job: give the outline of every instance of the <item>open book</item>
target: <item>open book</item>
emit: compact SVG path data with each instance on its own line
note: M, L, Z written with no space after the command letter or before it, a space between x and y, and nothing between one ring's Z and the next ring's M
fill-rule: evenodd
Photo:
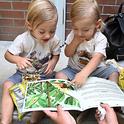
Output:
M32 81L27 83L27 84L24 101L22 111L25 112L33 111L46 110L44 109L51 110L56 110L56 106L59 104L63 106L63 109L68 110L76 110L83 111L87 109L98 107L98 106L101 102L109 104L111 107L124 106L124 94L117 84L113 82L108 80L95 77L92 77L88 78L85 84L85 85L78 89L75 88L69 81L61 79L53 79L36 81Z

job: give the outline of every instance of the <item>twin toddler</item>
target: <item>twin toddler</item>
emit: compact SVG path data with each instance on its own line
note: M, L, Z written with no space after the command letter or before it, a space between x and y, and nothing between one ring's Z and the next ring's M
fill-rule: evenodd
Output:
M29 6L27 14L25 23L27 28L27 31L20 35L16 37L16 38L12 44L5 53L5 57L8 61L17 65L17 69L16 73L7 79L3 84L2 107L2 117L1 124L8 124L12 123L12 116L14 108L13 102L9 93L9 88L14 84L22 82L22 75L27 74L33 74L38 73L42 79L54 78L52 74L57 63L59 59L60 53L60 42L59 38L55 35L56 27L58 19L58 15L57 10L55 6L51 1L47 0L32 0ZM60 71L56 73L55 78L67 79L73 82L78 88L84 85L86 81L89 76L94 76L111 80L117 83L118 81L118 71L113 66L104 64L104 59L106 58L106 54L105 50L107 45L107 39L102 33L100 29L102 28L103 24L100 14L97 2L94 0L77 0L72 4L70 16L72 23L72 29L68 36L66 40L65 54L69 59L67 67ZM34 124L39 122L44 113L32 112L31 123Z

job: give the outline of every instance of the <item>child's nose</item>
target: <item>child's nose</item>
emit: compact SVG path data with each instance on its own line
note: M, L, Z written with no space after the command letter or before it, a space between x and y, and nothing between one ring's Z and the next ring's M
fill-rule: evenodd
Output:
M52 36L48 33L46 33L44 37L46 39L48 39Z
M83 36L83 32L82 31L78 31L78 36Z

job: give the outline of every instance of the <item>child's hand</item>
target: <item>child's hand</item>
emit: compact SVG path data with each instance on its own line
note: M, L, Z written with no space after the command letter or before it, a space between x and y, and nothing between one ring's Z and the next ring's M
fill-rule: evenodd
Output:
M86 74L83 74L80 72L76 74L75 77L71 82L75 84L78 88L85 84L87 78L88 77L84 75Z
M80 43L84 42L85 39L81 37L80 37L75 34L74 37L74 39L72 40L76 41L77 44L82 44Z
M26 68L30 66L31 68L32 65L30 61L31 61L31 59L23 57L18 56L16 59L16 63L17 67L21 70Z
M44 73L47 75L52 73L55 67L56 63L55 61L51 60L48 62L48 65Z

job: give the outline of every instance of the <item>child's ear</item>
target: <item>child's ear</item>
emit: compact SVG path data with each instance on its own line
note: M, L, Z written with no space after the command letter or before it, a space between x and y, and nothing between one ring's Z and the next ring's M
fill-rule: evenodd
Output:
M100 29L102 24L102 20L100 18L96 23L96 28L99 29Z
M27 29L31 31L32 29L32 28L31 24L27 21L25 22Z

